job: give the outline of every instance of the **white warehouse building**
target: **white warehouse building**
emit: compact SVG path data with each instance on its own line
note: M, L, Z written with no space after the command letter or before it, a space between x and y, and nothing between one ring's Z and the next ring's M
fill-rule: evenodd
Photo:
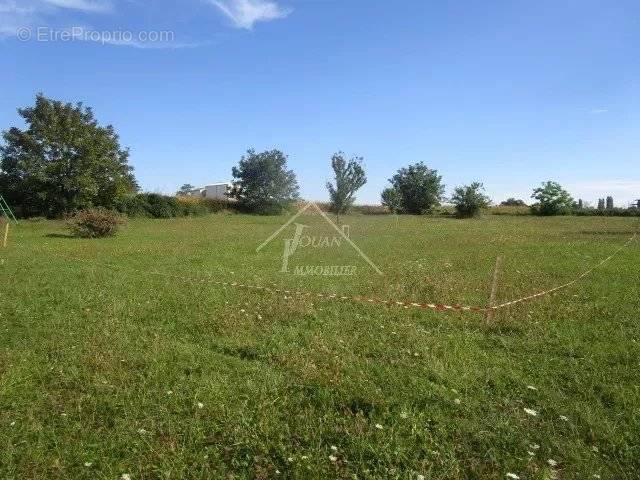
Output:
M204 186L190 191L188 196L199 196L204 198L213 199L228 199L227 194L232 186L228 183L215 183L213 184Z

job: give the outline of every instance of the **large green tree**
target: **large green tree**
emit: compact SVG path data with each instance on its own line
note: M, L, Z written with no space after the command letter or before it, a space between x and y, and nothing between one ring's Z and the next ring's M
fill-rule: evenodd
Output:
M436 170L429 169L424 163L420 162L401 169L389 180L394 191L393 193L387 189L383 193L383 203L388 204L390 199L394 199L395 202L399 203L399 210L404 213L415 214L423 214L428 213L435 207L440 205L444 194L444 186L442 183L442 178Z
M251 148L241 159L237 167L233 167L232 172L234 179L230 197L236 199L241 209L254 213L265 214L279 214L291 206L298 198L299 189L294 172L287 169L287 157L279 150L274 150L257 153Z
M352 206L355 200L355 194L367 181L365 172L362 166L362 157L355 157L348 161L345 158L344 153L340 152L332 156L331 163L335 178L335 185L329 182L327 184L331 202L331 211L339 215L347 213Z
M128 161L129 151L120 146L119 139L112 126L99 126L91 109L79 104L65 103L47 98L39 93L34 106L17 110L27 125L25 130L15 127L3 132L4 143L0 148L0 192L25 216L43 215L53 217L90 207L112 207L119 197L137 191L137 185Z

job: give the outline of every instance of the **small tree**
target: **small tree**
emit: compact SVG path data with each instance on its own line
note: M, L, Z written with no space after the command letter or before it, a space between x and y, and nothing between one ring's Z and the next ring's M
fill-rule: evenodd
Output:
M401 210L401 199L398 190L392 187L384 189L381 195L382 205L388 208L391 212L395 213L399 213Z
M249 212L263 214L280 214L298 199L298 185L294 172L287 169L287 158L280 150L274 150L257 153L252 148L241 159L238 166L232 168L232 174L235 179L229 196L237 200L239 208Z
M605 199L601 198L598 201L598 210L605 210Z
M354 195L360 188L366 184L367 179L363 168L361 164L363 157L355 157L347 162L344 157L344 153L340 152L333 155L331 162L335 177L335 186L329 182L327 184L331 202L331 211L337 215L346 214L352 206L355 200Z
M557 183L552 181L542 183L541 187L534 189L532 197L538 201L532 208L534 212L539 215L556 215L565 214L571 211L573 203L572 196Z
M612 196L608 196L606 199L606 209L609 210L613 210L614 208L614 200Z
M179 196L186 196L190 194L194 189L193 185L189 184L183 184L177 192L176 195Z
M467 218L475 216L479 214L490 205L491 201L490 198L483 193L484 189L483 184L478 182L473 182L471 185L459 187L455 189L451 200L455 207L457 215L462 218Z
M519 199L516 199L512 197L500 203L501 206L506 206L519 207L526 206L526 204L523 200Z
M582 199L579 199L578 202L577 207L579 210L583 210L584 208L584 203Z
M429 213L435 207L440 205L444 192L444 186L442 183L442 177L438 175L437 171L429 169L424 163L420 162L401 169L389 180L399 200L400 207L400 211L404 213L415 214L422 214Z

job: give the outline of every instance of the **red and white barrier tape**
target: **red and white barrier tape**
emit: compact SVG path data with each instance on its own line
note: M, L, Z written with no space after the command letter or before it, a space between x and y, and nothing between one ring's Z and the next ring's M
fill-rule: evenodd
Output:
M619 247L616 251L590 269L586 271L571 281L553 288L524 297L497 305L493 309L498 309L508 307L516 304L521 303L541 297L572 286L612 259L624 249L630 245L637 237L637 232L623 245Z
M75 260L94 265L117 269L124 269L146 275L152 275L165 277L193 283L210 283L218 286L238 288L277 294L289 295L307 298L316 298L328 300L335 300L403 307L407 309L412 308L438 311L443 312L465 312L486 313L490 311L494 311L541 297L572 286L612 259L637 238L635 233L625 244L620 247L616 251L593 267L571 281L553 288L494 306L472 306L454 305L386 300L359 296L306 292L279 288L273 283L273 287L253 285L245 283L233 282L228 282L204 278L198 279L155 271L144 271L129 267L122 267L114 265L88 261L75 258Z

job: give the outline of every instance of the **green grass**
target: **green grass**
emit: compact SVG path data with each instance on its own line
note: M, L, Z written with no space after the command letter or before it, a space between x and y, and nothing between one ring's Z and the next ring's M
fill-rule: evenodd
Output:
M283 248L282 235L258 254L255 250L286 218L217 215L194 219L132 220L116 238L93 240L66 238L62 223L23 222L12 230L9 248L0 251L0 479L116 479L127 473L132 479L305 478L412 479L505 478L508 471L525 478L636 478L640 469L640 405L639 242L635 242L591 275L560 293L500 311L491 322L478 314L453 314L268 293L214 285L218 280L399 300L486 305L496 256L505 256L497 300L506 301L572 280L627 241L638 227L637 220L617 218L546 218L493 216L475 220L353 215L342 220L350 226L352 239L385 273L377 276L349 247L299 250L291 264L357 265L356 275L348 277L303 277L279 273ZM318 216L301 218L315 236L331 232ZM525 408L537 410L538 416L527 415Z

